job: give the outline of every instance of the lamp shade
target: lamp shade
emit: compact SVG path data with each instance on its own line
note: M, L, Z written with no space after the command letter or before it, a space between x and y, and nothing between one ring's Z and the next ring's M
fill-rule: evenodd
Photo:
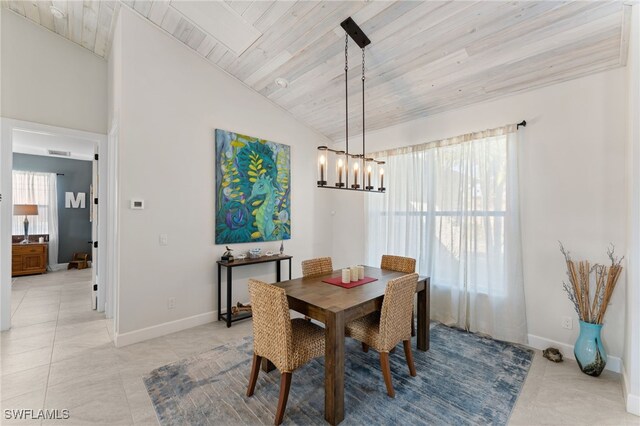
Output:
M33 204L15 204L14 207L13 214L16 215L38 215L38 206Z

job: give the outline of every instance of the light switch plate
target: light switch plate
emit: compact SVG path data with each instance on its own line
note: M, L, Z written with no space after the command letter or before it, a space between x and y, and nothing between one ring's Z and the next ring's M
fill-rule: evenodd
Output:
M130 202L130 208L133 209L144 209L144 200L138 199L132 199Z

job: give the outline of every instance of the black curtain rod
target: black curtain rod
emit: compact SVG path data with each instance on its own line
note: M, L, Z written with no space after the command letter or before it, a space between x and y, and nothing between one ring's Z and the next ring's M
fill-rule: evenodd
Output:
M518 130L520 126L526 127L527 123L526 120L521 121L523 122L517 123L517 128Z

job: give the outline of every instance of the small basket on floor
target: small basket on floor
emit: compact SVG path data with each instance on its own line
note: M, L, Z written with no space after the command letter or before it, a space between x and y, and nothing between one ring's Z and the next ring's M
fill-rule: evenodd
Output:
M70 261L68 265L68 269L74 269L72 268L81 269L85 269L89 267L89 254L85 253L74 253L72 261Z

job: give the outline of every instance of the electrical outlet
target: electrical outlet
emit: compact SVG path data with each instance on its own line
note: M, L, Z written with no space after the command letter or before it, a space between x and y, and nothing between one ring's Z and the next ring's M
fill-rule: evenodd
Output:
M173 297L169 298L168 298L167 302L167 306L169 310L171 310L175 308L176 302L175 298Z
M573 322L571 317L562 317L561 320L561 324L563 328L568 329L573 329Z

